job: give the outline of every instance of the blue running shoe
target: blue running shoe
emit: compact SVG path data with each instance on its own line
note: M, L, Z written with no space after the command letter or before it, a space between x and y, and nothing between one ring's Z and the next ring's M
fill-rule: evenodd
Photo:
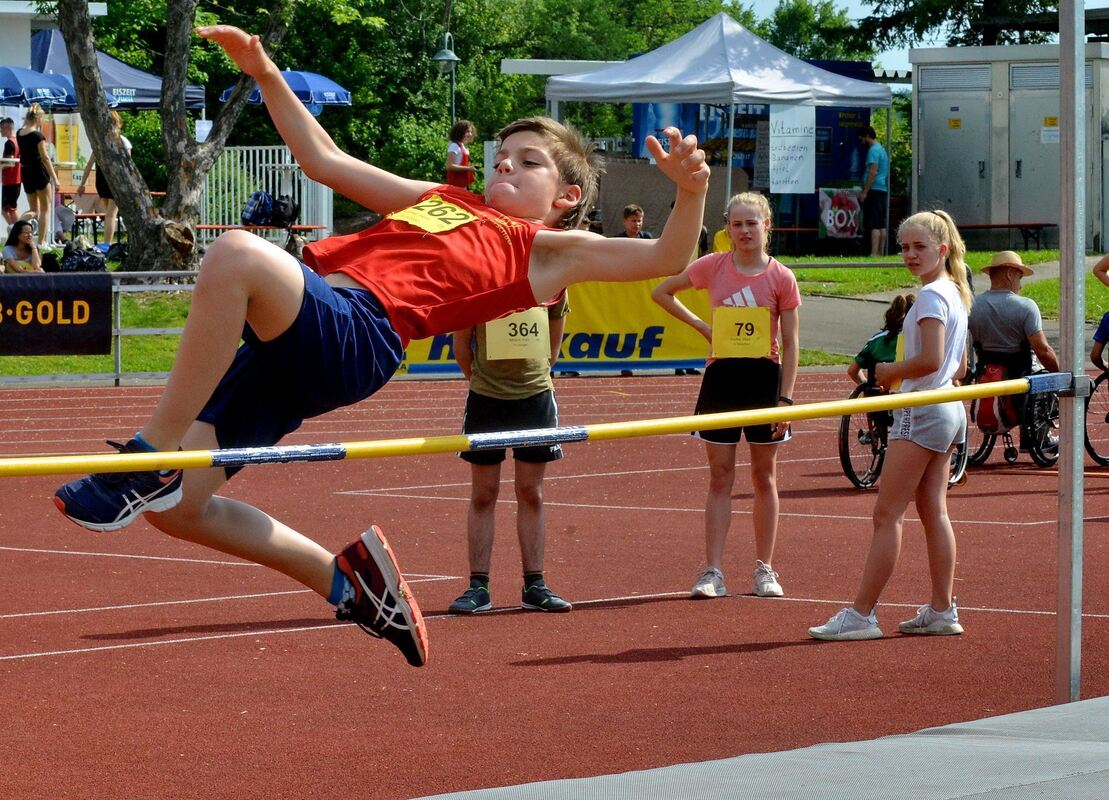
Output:
M142 513L165 511L177 505L182 496L182 470L171 470L93 474L64 485L55 493L54 503L65 516L79 525L93 531L114 531L126 526ZM109 441L121 453L149 452L133 439L125 444Z
M448 607L448 612L452 614L470 614L488 611L492 609L491 598L488 585L472 581L468 589Z
M571 611L572 605L556 594L542 582L523 589L521 606L523 610L563 613Z

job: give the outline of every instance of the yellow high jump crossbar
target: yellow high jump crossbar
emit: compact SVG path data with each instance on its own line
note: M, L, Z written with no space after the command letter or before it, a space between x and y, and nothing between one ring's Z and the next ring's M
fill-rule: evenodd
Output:
M343 443L275 446L271 447L119 454L88 454L41 456L17 456L0 458L0 477L248 466L258 464L325 461L420 455L583 441L599 441L831 417L1006 395L1068 391L1074 382L1071 373L1044 373L1016 379L934 390L694 416L688 416L493 433L406 438Z

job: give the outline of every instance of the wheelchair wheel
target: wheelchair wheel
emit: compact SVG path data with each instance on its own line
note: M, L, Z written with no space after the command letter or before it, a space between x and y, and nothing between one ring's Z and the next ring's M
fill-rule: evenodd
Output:
M1086 403L1085 414L1085 447L1088 454L1100 465L1109 467L1109 372L1104 372L1095 380L1092 392Z
M961 485L966 482L967 476L967 468L969 461L969 449L965 440L964 442L956 445L951 457L951 469L948 482L949 488Z
M1057 432L1059 415L1058 398L1053 392L1031 396L1026 405L1026 432L1029 437L1028 450L1033 461L1042 468L1052 467L1058 461L1059 453Z
M996 435L983 432L975 422L975 414L977 407L977 401L970 403L970 409L968 413L966 450L967 448L969 464L976 466L984 464L990 456L997 439Z
M887 446L889 412L859 413L841 416L838 434L838 446L840 462L845 475L858 489L866 489L875 485L880 474ZM853 390L849 399L878 394L879 391L861 384Z

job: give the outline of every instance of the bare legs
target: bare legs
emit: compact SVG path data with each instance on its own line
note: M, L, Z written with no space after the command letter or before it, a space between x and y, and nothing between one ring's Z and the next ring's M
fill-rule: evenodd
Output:
M705 443L710 473L709 485L705 507L706 557L708 566L722 569L725 544L731 520L731 498L735 476L736 445ZM755 536L756 559L771 565L776 539L779 511L779 504L776 483L776 467L777 445L751 445L751 478L753 494L752 522Z
M250 234L233 230L221 236L208 250L202 264L188 320L167 386L150 420L142 430L143 437L158 449L210 449L217 446L214 428L195 419L234 356L245 321L263 341L274 338L288 328L298 315L304 292L303 274L297 262L284 251ZM286 574L326 598L330 593L335 557L323 547L250 505L213 495L226 480L223 469L185 471L182 500L173 510L145 515L152 525L172 536L258 563Z
M51 232L51 187L48 186L36 192L26 194L29 210L34 213L38 220L38 239L40 246L49 243L53 240Z
M945 611L951 606L956 552L955 538L948 515L946 500L947 482L950 466L950 454L931 451L905 440L891 440L873 515L874 531L861 582L853 607L862 616L870 615L893 571L899 557L904 514L910 501L914 499L925 531L931 580L931 606L936 611Z
M517 533L524 572L542 572L544 565L545 531L542 501L542 485L546 464L534 464L515 460L515 491L517 502ZM499 492L501 464L487 465L471 464L472 482L472 495L467 517L469 564L471 573L488 574L491 566L491 555L495 532L495 507Z
M110 246L113 242L116 230L118 218L118 205L113 199L105 199L105 206L104 229L104 242Z
M168 535L191 542L274 569L296 580L325 598L329 597L334 571L334 555L320 545L250 505L214 494L226 480L223 468L188 470L184 473L182 501L169 511L145 514L145 518L155 527ZM211 449L217 446L214 429L207 423L195 422L182 442L186 449Z
M153 415L141 432L147 441L161 450L174 449L179 445L233 359L245 321L264 342L273 339L289 327L299 312L304 292L303 272L296 260L279 248L247 232L231 231L220 236L207 251L202 263L188 319L169 379Z

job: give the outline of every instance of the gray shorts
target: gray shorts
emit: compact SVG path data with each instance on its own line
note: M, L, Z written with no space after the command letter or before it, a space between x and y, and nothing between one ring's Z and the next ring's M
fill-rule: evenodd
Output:
M955 444L965 441L966 415L964 404L960 401L949 402L912 408L894 409L894 423L889 432L889 438L908 440L926 449L938 452L946 452Z

